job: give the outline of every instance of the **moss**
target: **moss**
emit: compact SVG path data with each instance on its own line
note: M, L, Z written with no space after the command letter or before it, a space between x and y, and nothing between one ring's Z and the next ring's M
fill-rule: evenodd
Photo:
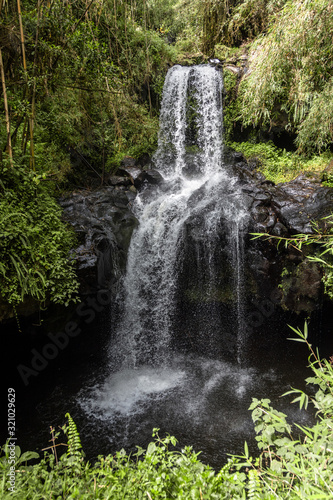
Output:
M239 120L239 112L240 108L238 99L237 98L238 76L230 71L224 71L223 78L224 76L224 103L223 107L224 117L224 132L226 141L232 141L235 125Z
M242 48L233 47L229 47L220 43L215 45L214 52L214 57L218 58L220 61L225 60L236 59L242 54L243 50Z
M308 260L304 260L295 267L291 268L284 268L281 274L281 282L279 286L282 292L282 307L286 310L291 310L298 313L302 311L310 313L316 308L318 298L321 288L321 276L322 274L317 263L311 262Z

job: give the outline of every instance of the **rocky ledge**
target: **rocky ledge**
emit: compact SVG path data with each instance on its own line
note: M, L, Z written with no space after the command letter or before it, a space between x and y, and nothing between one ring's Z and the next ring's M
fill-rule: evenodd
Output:
M314 234L313 222L317 221L320 228L324 230L328 222L322 219L333 213L333 188L323 186L317 177L308 177L302 174L292 181L276 185L272 182L267 180L256 168L255 162L247 162L241 153L231 153L231 160L246 200L250 216L249 227L249 233L267 233L273 236L283 237L287 238L300 233L307 234ZM320 266L306 259L306 255L312 250L304 245L301 252L291 245L286 246L282 244L277 249L277 241L267 239L254 240L248 239L248 261L252 282L252 292L255 299L271 296L275 296L283 308L296 312L310 312L320 307L323 288L321 280L322 272Z
M136 192L148 184L154 190L154 184L161 184L163 179L160 173L139 164L131 158L125 158L117 175L108 177L106 186L92 192L86 191L72 194L60 201L64 211L64 218L73 225L79 240L79 246L75 251L78 264L78 273L81 286L81 293L92 293L101 287L115 287L125 271L127 254L133 230L138 223L130 208L136 196ZM323 187L319 180L301 175L291 182L277 185L267 180L256 168L256 163L246 161L242 154L233 152L228 159L244 195L250 217L247 229L248 233L266 233L276 236L287 237L300 233L313 234L312 220L320 220L333 212L333 188ZM281 245L278 249L276 242L262 239L254 241L249 234L246 244L246 254L247 294L250 300L258 300L273 295L283 308L298 312L304 311L310 312L317 308L322 294L321 271L320 267L305 259L306 255L292 247Z

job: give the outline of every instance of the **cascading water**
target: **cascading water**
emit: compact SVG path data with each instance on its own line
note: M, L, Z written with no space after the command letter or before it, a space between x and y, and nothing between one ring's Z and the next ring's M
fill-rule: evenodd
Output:
M277 384L277 375L273 372L258 374L255 369L244 367L245 322L244 287L244 236L247 222L246 208L238 181L224 162L221 95L223 83L221 73L208 65L189 67L174 66L168 73L165 84L161 111L159 143L154 163L164 179L162 185L145 188L137 195L133 209L139 222L130 244L122 301L122 317L116 326L109 349L108 369L80 392L79 403L93 423L92 428L110 440L111 446L131 446L144 443L149 439L153 427L159 427L180 437L185 433L186 442L193 442L201 449L213 448L213 462L220 465L225 453L233 451L233 440L247 440L252 429L250 416L247 411L251 392L259 398L267 383ZM189 337L197 349L179 349L183 337ZM223 355L228 335L232 345L231 358ZM206 352L206 346L211 343L211 349Z
M207 299L216 293L216 284L215 254L217 250L217 235L222 224L229 237L229 255L234 276L234 296L236 315L238 344L242 334L242 269L243 249L241 240L246 218L246 212L243 206L241 193L236 186L236 181L223 163L223 144L222 133L223 121L221 101L222 87L222 75L211 66L184 67L176 66L169 71L166 81L162 104L158 150L154 159L157 168L166 180L163 186L152 192L144 192L137 196L133 210L139 221L139 225L131 241L124 287L125 291L124 316L119 328L117 348L112 347L112 353L122 357L121 363L128 368L135 368L143 364L162 366L169 358L174 313L176 306L175 296L179 285L179 269L182 263L186 223L193 214L203 214L204 262L198 252L198 262L201 267Z

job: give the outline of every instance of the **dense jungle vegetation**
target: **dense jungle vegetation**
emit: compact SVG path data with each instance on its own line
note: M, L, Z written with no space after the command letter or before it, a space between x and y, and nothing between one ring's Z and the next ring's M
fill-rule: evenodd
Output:
M1 77L0 128L0 304L10 304L15 310L26 298L45 305L50 302L67 304L77 296L78 284L70 251L75 245L75 234L62 222L57 197L65 191L96 188L104 183L108 174L116 172L123 156L141 157L154 152L157 142L159 104L166 70L173 64L191 64L205 62L212 56L223 60L225 71L225 131L228 144L248 156L260 157L265 175L278 182L294 177L304 170L317 173L330 186L333 182L332 168L324 170L332 158L333 126L333 0L0 0L0 73ZM129 458L123 450L112 456L99 458L95 466L85 462L75 424L68 414L68 452L62 455L55 447L33 466L26 463L37 455L14 447L16 491L10 491L12 449L6 446L0 461L1 498L147 498L245 498L260 499L301 498L332 499L332 445L333 377L332 362L320 359L311 351L311 364L314 374L308 382L318 389L311 398L318 412L316 424L311 428L301 428L301 437L292 432L285 416L272 408L268 400L254 400L251 406L261 457L250 458L246 444L243 457L234 457L218 474L202 463L189 447L181 452L169 450L176 442L173 437L160 438L157 434L147 450L138 449L137 455ZM287 132L295 146L287 151L267 141L272 130ZM333 237L330 232L324 239L322 263L329 271L325 276L333 289L332 266L325 261L333 252ZM310 398L297 390L295 400L305 407ZM293 244L305 245L312 241L301 235ZM299 341L307 343L307 333L297 332ZM313 241L322 245L323 238L316 233Z
M65 303L74 298L78 288L73 263L67 256L75 237L63 223L55 200L63 191L102 185L107 174L116 170L125 154L136 158L153 152L157 145L158 113L164 79L168 66L177 63L187 64L206 62L209 57L218 57L239 70L238 77L226 69L225 130L228 143L235 141L235 128L247 131L244 143L238 147L247 157L254 155L262 159L264 173L274 181L289 180L302 170L323 171L332 156L333 114L332 99L333 57L331 48L333 32L332 2L328 0L297 1L273 0L204 0L90 0L0 0L0 61L2 97L0 107L1 122L0 145L1 176L0 223L1 231L0 264L1 301L15 307L27 297L41 303L56 302ZM263 134L275 127L289 132L295 140L295 151L274 150L272 142L255 147ZM332 171L327 171L325 180L332 183ZM245 76L240 79L244 71L244 55L248 58ZM313 155L307 161L300 154Z

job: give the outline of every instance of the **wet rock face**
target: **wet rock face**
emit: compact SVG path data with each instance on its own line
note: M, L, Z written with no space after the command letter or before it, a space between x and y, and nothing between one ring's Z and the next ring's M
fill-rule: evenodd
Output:
M251 232L268 232L279 236L284 232L289 235L300 233L309 234L313 233L311 221L317 220L331 214L333 210L333 189L322 186L319 180L301 175L292 181L276 185L272 181L267 181L263 174L253 169L257 166L251 162L246 162L241 153L236 153L231 156L235 173L239 177L243 192L248 199L248 205L252 217Z
M151 169L144 170L136 164L127 159L116 174L106 179L107 185L95 191L84 191L74 192L58 201L63 209L63 219L73 227L77 235L78 245L74 252L77 265L77 272L80 285L80 295L93 294L102 288L111 289L114 295L126 270L127 255L133 231L137 226L138 222L132 211L132 205L137 193L138 189L144 191L142 196L148 195L152 191L156 191L156 185L163 189L163 177L158 171Z
M294 180L290 182L277 185L265 179L262 174L253 169L253 165L247 163L240 153L233 153L231 157L231 162L241 185L248 207L250 218L248 229L249 233L266 233L280 237L289 237L299 233L310 234L314 232L311 221L319 221L333 212L333 189L322 186L319 180L301 175ZM321 277L322 273L319 266L306 260L304 254L290 246L286 247L282 244L277 250L277 241L260 239L255 241L249 237L247 245L248 294L253 296L253 300L266 297L273 293L278 299L279 304L284 308L298 313L303 311L310 312L317 308L322 291Z
M147 154L138 160L130 157L125 157L116 175L110 175L106 179L106 186L93 192L85 191L73 193L68 197L60 200L60 204L64 210L64 219L73 226L78 237L79 245L75 250L75 255L81 294L95 293L99 288L108 288L115 289L120 279L125 273L128 249L133 231L137 225L137 220L130 210L138 189L154 189L154 185L163 183L163 178L159 172L150 168L150 159Z
M64 212L64 219L72 225L77 233L79 244L75 251L78 275L81 286L80 290L82 294L94 292L101 287L105 288L115 286L117 281L123 273L126 265L127 252L133 230L137 224L137 220L131 212L131 204L136 194L122 185L103 187L96 192L88 192L72 193L70 198L59 200Z
M127 158L116 176L109 176L108 185L94 192L73 193L69 198L61 200L61 204L64 209L64 218L73 225L79 240L76 256L82 293L92 293L100 287L115 287L125 271L128 247L137 221L131 211L131 205L136 195L137 189L154 190L157 183L163 190L163 179L159 172L140 165ZM255 162L246 162L241 153L233 153L229 159L243 193L250 217L247 229L248 233L268 233L274 236L288 237L295 234L313 232L310 220L317 220L333 212L333 189L322 186L319 181L301 176L291 182L278 185L266 180L262 174L256 170ZM273 294L280 306L295 312L312 312L318 305L318 300L322 292L321 271L317 265L306 261L302 253L290 247L285 248L282 244L278 250L276 241L254 240L248 234L245 238L246 252L246 292L247 300L254 303ZM200 239L203 220L196 220L194 215L193 220L189 220L187 226L188 237L187 246L191 246L191 238ZM226 269L226 257L228 243L225 233L216 236L219 241L221 268ZM233 295L226 292L218 300L229 304ZM182 264L184 268L193 266L190 261ZM203 196L202 192L196 192L197 197Z

